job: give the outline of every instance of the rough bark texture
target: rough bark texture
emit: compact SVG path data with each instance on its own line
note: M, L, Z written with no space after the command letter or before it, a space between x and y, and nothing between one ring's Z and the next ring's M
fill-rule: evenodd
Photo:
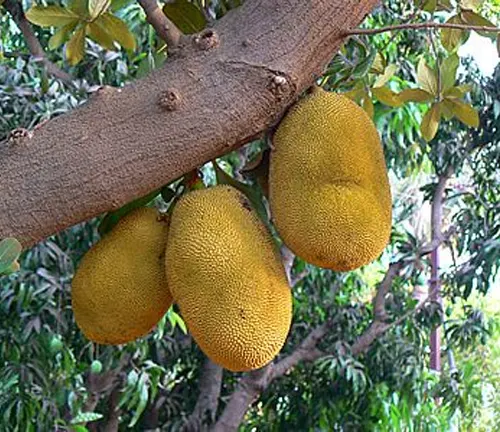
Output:
M0 145L0 238L11 236L18 238L24 246L28 246L64 228L120 206L163 185L215 157L224 154L249 141L277 122L287 108L322 72L342 41L341 34L359 24L367 13L375 6L377 0L318 0L307 2L300 0L248 0L243 6L231 12L215 24L213 28L189 39L162 68L122 89L103 88L84 106L49 122L29 136Z

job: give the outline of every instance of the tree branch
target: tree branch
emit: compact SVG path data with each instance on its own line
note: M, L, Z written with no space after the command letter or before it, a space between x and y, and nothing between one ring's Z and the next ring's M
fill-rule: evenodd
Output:
M223 370L224 369L207 358L204 364L199 381L199 395L194 410L188 418L182 430L186 432L194 432L202 430L208 425L215 423L217 409L219 401L219 397L222 383Z
M286 110L322 73L342 42L341 34L348 28L355 27L378 2L374 0L339 0L308 2L281 0L246 0L244 4L219 20L208 30L191 38L191 43L181 44L176 55L169 58L163 67L154 71L146 77L120 89L105 88L95 93L87 104L54 119L34 131L31 137L21 138L11 145L0 146L0 197L0 238L15 237L26 247L68 226L122 206L161 187L193 169L254 139L277 123Z
M72 76L58 67L48 59L44 50L35 34L31 25L25 16L21 3L16 0L5 0L3 5L10 14L22 33L28 49L33 57L40 60L49 74L63 81L68 84L73 84L73 80Z
M183 35L181 31L176 26L163 12L158 5L157 0L138 0L146 15L147 20L155 30L159 37L167 43L169 51L177 47Z
M389 26L373 29L356 29L347 31L343 33L344 36L363 35L370 35L393 31L400 30L412 29L414 30L438 28L445 28L467 30L472 30L480 32L487 32L500 33L500 28L494 27L480 26L464 24L443 23L431 22L424 22L422 23L408 23Z

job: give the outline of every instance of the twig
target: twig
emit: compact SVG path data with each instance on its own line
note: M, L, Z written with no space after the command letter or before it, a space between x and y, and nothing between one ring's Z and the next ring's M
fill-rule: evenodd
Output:
M62 70L48 59L44 50L35 34L31 25L27 19L22 8L22 5L16 0L5 0L3 5L10 14L22 33L27 46L32 56L36 59L40 59L45 68L48 73L56 78L61 80L68 84L73 84L73 77L68 73Z
M343 32L342 36L344 37L356 35L366 35L377 34L391 31L409 29L418 30L418 29L441 28L445 28L467 30L471 30L483 32L489 32L500 33L500 28L495 27L481 26L462 24L443 23L431 22L425 22L421 23L411 23L401 24L372 29L354 29Z
M147 20L155 30L160 38L166 42L169 50L171 50L177 47L183 34L176 26L163 12L159 7L156 0L138 0L146 15Z

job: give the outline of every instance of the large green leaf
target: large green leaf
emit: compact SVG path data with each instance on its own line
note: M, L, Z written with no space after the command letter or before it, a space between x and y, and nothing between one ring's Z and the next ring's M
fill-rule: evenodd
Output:
M22 250L22 246L18 240L14 238L7 238L0 241L0 274L6 271L11 269L11 268L18 258Z
M426 113L423 118L420 129L423 137L426 141L432 140L436 134L439 126L440 118L440 103L434 103L431 107Z
M106 12L110 6L111 2L111 0L88 0L88 7L91 20L93 20L100 16Z
M74 22L66 25L62 27L55 33L51 37L48 42L48 46L50 50L55 50L67 41L71 32L75 29L79 22L78 20Z
M373 95L382 103L389 106L394 107L398 107L402 105L403 101L400 99L398 94L386 87L381 87L379 88L373 88L372 91Z
M206 25L206 19L202 12L192 3L186 0L175 0L174 2L165 4L163 11L168 18L185 34L189 34L196 33L204 29Z
M460 61L458 55L454 53L450 55L445 59L443 61L441 67L441 78L442 90L445 91L454 86L456 78L456 74Z
M396 72L398 68L398 66L394 64L389 64L385 69L383 73L379 76L377 78L373 86L374 87L381 87L385 85L394 75Z
M84 55L85 47L86 26L81 26L72 36L66 46L66 55L69 65L75 65L81 61Z
M106 12L98 17L94 22L107 32L112 39L120 44L124 48L128 50L134 50L136 46L135 36L131 33L126 23L117 17L108 12Z
M445 103L447 107L460 121L468 126L476 128L479 126L479 117L477 111L470 105L460 100L456 99L445 99Z
M113 39L105 29L104 27L97 22L92 22L88 24L88 36L93 40L104 48L110 50L115 50L114 41Z
M444 28L441 31L441 42L444 47L447 51L453 52L466 41L468 37L470 32L467 30ZM458 14L450 18L446 23L453 24L466 24L462 18Z
M88 18L89 14L89 9L88 0L70 0L68 3L68 8L75 13L75 14L84 19Z
M431 67L427 65L424 58L422 57L419 62L417 68L417 79L419 84L422 89L434 96L438 96L439 94L437 79L437 75L435 71Z
M474 12L470 11L463 11L461 15L466 23L471 25L488 27L493 28L497 28L492 22L480 15ZM486 32L478 31L479 34L485 37L494 38L496 33L490 32Z
M81 19L76 13L69 9L57 5L47 6L46 7L35 5L25 12L26 18L32 23L43 27L48 26L60 27L77 22Z
M434 96L426 91L421 89L405 89L399 93L399 99L403 102L409 102L407 101L423 103L432 101L434 98Z

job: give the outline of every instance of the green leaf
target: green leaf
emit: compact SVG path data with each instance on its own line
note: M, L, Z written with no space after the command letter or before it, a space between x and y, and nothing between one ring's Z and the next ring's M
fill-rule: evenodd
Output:
M115 12L124 7L127 6L135 0L111 0L110 10L113 12Z
M434 96L438 96L439 94L437 82L437 76L435 71L427 65L424 58L422 57L419 62L417 68L417 79L419 84L422 89Z
M364 87L363 80L359 80L356 84L353 89L343 94L347 97L354 101L358 102L366 95L366 91Z
M139 383L139 392L140 390L139 402L135 410L134 415L129 424L128 427L133 427L138 421L143 412L146 407L149 398L148 391L148 387L146 383L146 375L142 373Z
M470 11L463 11L461 15L466 23L472 25L496 28L495 24L490 21L482 16L474 12ZM484 37L493 38L495 37L495 34L491 32L487 32L477 31L477 33Z
M454 116L454 114L451 108L449 103L445 98L441 104L441 115L444 119L448 121L452 119Z
M85 48L85 44L86 26L82 26L74 33L69 41L66 46L66 57L70 65L75 65L79 63L82 59L84 55Z
M461 0L458 2L461 8L464 9L476 10L482 5L483 1L484 0Z
M98 25L106 31L112 39L120 44L124 49L129 50L135 50L136 46L135 36L131 33L128 27L125 22L110 13L106 12L98 17L95 22Z
M383 74L386 68L386 61L382 53L378 52L375 55L373 62L370 69L370 73L380 74L379 75Z
M22 251L22 247L20 243L17 239L13 238L7 238L0 241L0 274L7 270L11 270L11 268L18 258Z
M446 90L443 94L444 98L462 98L464 95L472 90L472 85L468 84L463 84L461 85L452 87Z
M76 27L79 21L74 22L66 25L60 28L56 33L52 35L48 42L48 46L50 50L54 50L58 48L68 40L70 34Z
M75 424L82 423L92 422L100 419L103 418L103 415L99 413L93 412L80 412L79 414L72 419L71 424Z
M91 20L95 20L98 17L102 15L107 11L110 6L111 2L111 0L88 0L88 7Z
M477 111L470 105L458 99L451 98L449 99L445 99L447 106L456 117L463 123L468 126L475 128L479 127L479 116Z
M441 76L442 90L445 91L453 86L455 82L456 78L456 74L460 61L458 55L454 53L450 55L445 59L443 61L441 65Z
M398 66L394 64L389 64L385 69L382 75L378 76L373 86L374 88L383 86L391 79L398 69Z
M88 0L70 0L67 7L77 15L83 19L87 19L89 17Z
M202 12L192 3L186 0L175 0L174 2L165 4L163 11L168 18L185 34L190 34L199 32L205 28L206 24L206 19Z
M89 432L89 431L85 426L81 425L75 425L71 427L71 432Z
M397 107L401 106L403 102L401 100L398 94L386 87L381 87L379 88L373 88L372 91L373 95L382 103L389 106L393 107Z
M366 112L370 118L373 118L374 113L374 109L373 102L367 93L362 102L362 107Z
M433 12L436 10L437 4L437 0L426 0L423 5L421 9L428 12Z
M60 6L54 5L45 7L36 5L27 10L25 14L27 19L32 23L43 27L48 26L61 27L79 21L80 17L70 10Z
M104 48L108 50L116 50L113 39L101 25L97 22L92 22L88 24L88 36L93 40Z
M0 271L0 275L9 275L16 272L20 270L20 265L18 261L14 261L7 269L1 272Z
M160 189L158 189L125 205L117 210L107 213L105 217L101 221L98 228L98 231L101 236L103 236L112 230L112 229L119 221L122 218L133 210L137 208L142 207L146 205L150 202L160 193Z
M179 327L184 334L187 334L187 328L185 323L181 316L174 311L171 307L167 313L168 318L171 324L172 328L175 328L176 326L180 326Z
M432 101L434 98L434 96L426 91L421 89L405 89L399 93L399 98L403 103L411 101L412 102L416 102L423 103Z
M444 28L441 31L441 42L443 46L447 51L452 52L454 51L466 41L468 37L470 32L467 30ZM458 15L454 15L445 23L454 24L466 24L462 18Z
M434 103L426 113L423 118L420 129L423 137L426 141L430 141L433 139L437 132L440 120L440 103Z

